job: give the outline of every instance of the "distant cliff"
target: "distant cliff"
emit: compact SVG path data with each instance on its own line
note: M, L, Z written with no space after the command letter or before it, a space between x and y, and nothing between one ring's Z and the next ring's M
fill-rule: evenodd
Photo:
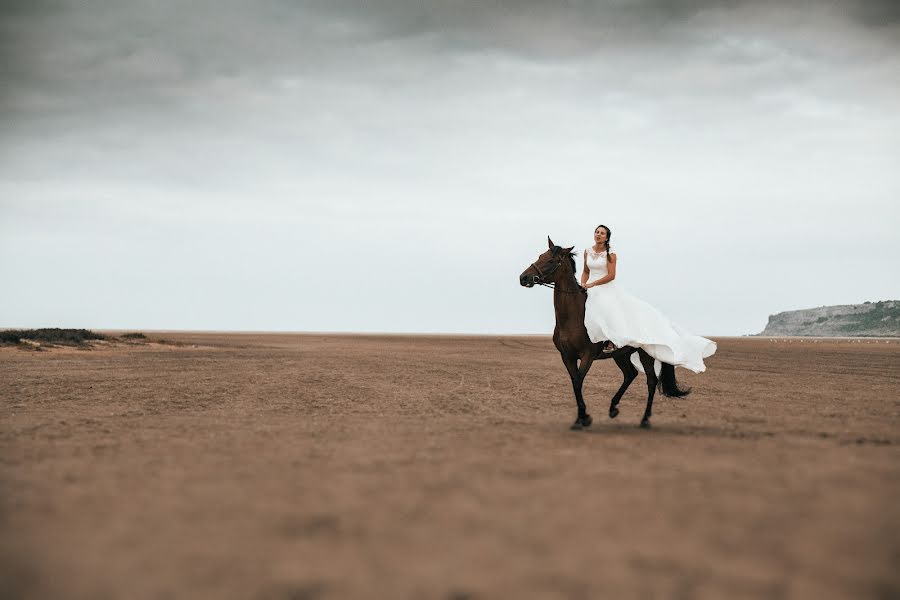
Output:
M900 301L867 302L859 305L841 305L783 312L770 316L766 327L759 335L786 336L859 337L900 337Z

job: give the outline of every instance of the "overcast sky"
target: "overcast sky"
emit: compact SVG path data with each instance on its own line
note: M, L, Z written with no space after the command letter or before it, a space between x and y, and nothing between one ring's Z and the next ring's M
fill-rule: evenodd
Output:
M581 251L599 222L612 228L620 284L700 335L736 335L759 332L771 313L814 306L900 298L900 4L890 0L857 2L391 0L125 2L92 0L0 0L0 326L159 329L548 333L553 329L552 291L519 288L518 276L546 247L546 237Z

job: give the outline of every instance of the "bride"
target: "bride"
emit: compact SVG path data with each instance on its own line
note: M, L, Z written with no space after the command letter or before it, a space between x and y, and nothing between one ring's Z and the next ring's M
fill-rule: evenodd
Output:
M615 281L617 258L610 250L611 231L604 225L599 225L594 231L594 245L584 253L584 267L580 283L587 291L585 310L585 326L592 343L606 341L602 352L609 353L622 346L640 347L659 361L687 368L697 373L705 371L703 359L715 353L717 347L715 342L689 333L670 321L655 308L618 287ZM631 361L643 372L640 361L634 360L638 355L634 354Z

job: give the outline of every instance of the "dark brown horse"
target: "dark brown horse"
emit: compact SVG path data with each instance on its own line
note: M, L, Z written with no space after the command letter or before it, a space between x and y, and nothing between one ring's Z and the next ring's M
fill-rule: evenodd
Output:
M674 365L662 363L659 377L655 372L653 358L641 348L625 346L610 353L602 352L603 342L592 343L584 324L586 292L576 281L573 247L563 248L554 244L548 236L549 250L545 252L520 275L520 284L525 287L543 285L554 288L554 302L556 321L553 339L571 379L578 409L578 415L571 429L576 430L588 427L593 423L582 397L582 384L594 360L612 358L623 373L624 381L612 399L609 409L609 418L615 418L619 413L617 405L627 389L639 372L631 362L630 356L636 352L646 373L648 389L648 400L641 424L642 428L649 428L654 394L658 387L663 395L670 397L685 397L691 390L680 388L676 380Z

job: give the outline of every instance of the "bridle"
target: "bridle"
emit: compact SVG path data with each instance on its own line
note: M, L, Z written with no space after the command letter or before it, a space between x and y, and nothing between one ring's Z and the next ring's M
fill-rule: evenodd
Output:
M533 283L539 285L553 289L557 289L554 283L548 283L544 281L545 277L555 272L560 267L562 260L560 257L556 262L551 269L544 273L534 262L529 265L537 271L538 275L539 276L533 277ZM572 293L585 292L585 289L579 285L577 290L566 290L559 287L559 291L567 293Z

